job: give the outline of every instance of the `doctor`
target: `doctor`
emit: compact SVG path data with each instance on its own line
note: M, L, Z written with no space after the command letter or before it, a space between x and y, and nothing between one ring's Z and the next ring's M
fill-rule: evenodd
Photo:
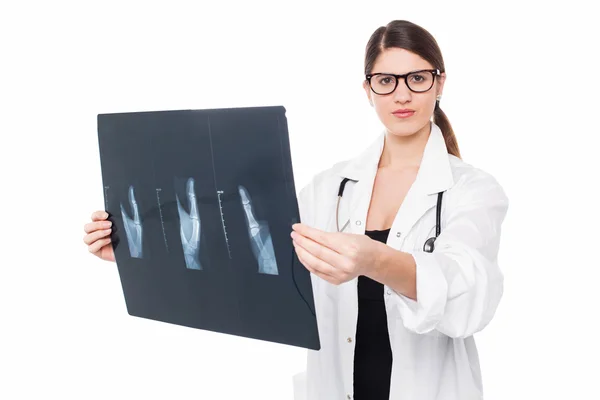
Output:
M482 398L482 382L474 334L480 331L491 321L503 293L503 276L497 261L502 224L507 212L508 200L502 188L493 176L462 161L452 128L439 104L446 76L442 55L434 38L423 28L407 21L393 21L372 33L366 49L364 90L385 129L362 154L318 174L299 194L301 223L294 225L291 235L298 258L310 272L317 314L321 346L319 351L308 350L307 369L294 377L295 400L469 400ZM84 226L84 240L90 252L105 260L115 261L109 235L111 230L106 211L96 211Z
M425 29L406 21L393 21L372 33L366 49L364 89L385 130L359 157L337 164L316 176L299 194L301 223L294 225L291 235L298 258L311 273L322 349L318 351L308 350L306 371L294 377L295 399L318 400L470 400L483 398L481 373L473 334L482 330L493 318L503 292L503 276L497 261L502 224L508 209L508 200L502 188L492 175L462 161L451 125L439 105L446 76L441 52L434 38Z

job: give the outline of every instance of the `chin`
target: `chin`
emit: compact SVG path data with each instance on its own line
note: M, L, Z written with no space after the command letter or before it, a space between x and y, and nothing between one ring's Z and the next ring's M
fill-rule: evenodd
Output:
M421 122L423 121L399 121L393 120L386 124L387 131L391 134L401 137L406 137L411 136L419 132L429 121Z

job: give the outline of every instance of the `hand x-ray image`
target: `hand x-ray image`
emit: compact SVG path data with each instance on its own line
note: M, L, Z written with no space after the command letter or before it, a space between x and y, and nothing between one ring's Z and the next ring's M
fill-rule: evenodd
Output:
M297 259L290 236L292 224L300 220L292 169L286 112L283 106L118 113L98 115L98 136L105 206L113 225L112 239L118 269L129 314L164 322L318 350L320 348L310 275Z
M277 275L278 273L276 260L269 228L266 223L257 221L254 215L251 198L247 190L242 186L238 187L240 195L246 218L245 218L253 252L259 265L259 273L263 273Z

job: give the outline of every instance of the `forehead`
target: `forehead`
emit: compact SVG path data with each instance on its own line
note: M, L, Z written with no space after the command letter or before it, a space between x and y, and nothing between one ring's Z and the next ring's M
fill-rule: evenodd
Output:
M433 66L427 61L418 55L405 49L395 48L391 48L383 51L378 57L373 67L372 73L384 72L402 74L412 71L423 69L433 69Z

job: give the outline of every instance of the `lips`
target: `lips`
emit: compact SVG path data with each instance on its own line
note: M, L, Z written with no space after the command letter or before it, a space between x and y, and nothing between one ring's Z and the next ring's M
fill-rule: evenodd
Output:
M415 112L414 110L404 109L402 110L397 110L392 113L395 116L401 118L406 118L412 116Z

